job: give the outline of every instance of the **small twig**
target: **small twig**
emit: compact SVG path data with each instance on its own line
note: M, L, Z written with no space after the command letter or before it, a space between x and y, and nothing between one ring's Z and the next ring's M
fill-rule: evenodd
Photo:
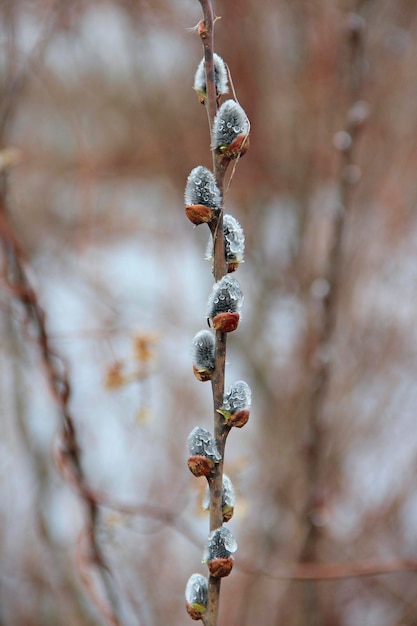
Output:
M238 164L241 157L240 153L236 159L235 159L226 187L224 191L223 197L226 197L235 173ZM235 101L239 103L234 85L233 80L229 66L225 63L227 71L228 79L231 88L233 97ZM250 122L247 117L248 129L246 140L248 142L250 131ZM242 147L244 146L245 142L243 142Z

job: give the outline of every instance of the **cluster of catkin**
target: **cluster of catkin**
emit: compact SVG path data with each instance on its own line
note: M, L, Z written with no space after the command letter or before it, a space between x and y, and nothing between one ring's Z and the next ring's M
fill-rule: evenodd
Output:
M188 177L185 192L186 215L195 226L207 222L211 231L205 258L214 261L215 239L220 216L223 227L225 274L215 282L208 299L206 316L211 330L200 330L193 339L193 371L196 378L203 382L211 380L216 367L220 367L216 358L216 336L234 331L239 323L243 297L239 283L232 274L243 260L245 240L242 228L233 215L223 214L223 184L219 186L216 173L201 165L192 170ZM211 130L211 148L214 153L214 163L222 162L222 173L229 163L243 155L248 148L249 121L242 107L233 99L229 99L220 104L220 100L228 91L228 71L222 58L214 53L214 75L218 109ZM189 457L188 466L195 477L206 477L208 483L203 508L209 509L212 483L210 479L217 465L222 459L215 437L205 428L198 426L193 429L188 438ZM216 578L227 576L233 567L233 554L237 549L237 543L230 530L222 525L210 532L204 552L203 561L207 566L211 577ZM251 399L251 390L245 381L237 381L225 391L222 406L216 409L218 415L222 417L225 429L244 426L248 422ZM207 608L209 583L206 576L196 573L189 578L186 588L186 610L193 620L203 619ZM235 492L230 478L223 474L221 502L223 522L227 522L234 516ZM194 87L202 104L206 103L207 94L204 58L196 69Z

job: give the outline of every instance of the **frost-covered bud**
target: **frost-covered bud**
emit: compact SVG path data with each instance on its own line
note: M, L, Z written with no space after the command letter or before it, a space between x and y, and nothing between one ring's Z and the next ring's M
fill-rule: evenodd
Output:
M224 214L223 221L225 260L226 260L228 273L235 271L244 258L245 239L242 227L234 217L228 214ZM211 235L206 250L206 260L213 260L213 240Z
M218 451L216 443L210 432L200 427L195 427L188 437L188 445L190 456L188 460L188 466L191 472L197 477L210 475L216 463L221 460L221 456Z
M200 620L204 614L207 606L208 586L207 578L197 573L190 576L190 577L187 583L185 593L186 605L186 609L188 613L193 620Z
M234 159L241 155L245 154L249 145L249 132L250 128L249 121L244 110L238 103L231 99L224 102L219 109L214 119L212 135L212 148L230 159Z
M203 166L196 166L190 173L187 179L184 197L186 206L185 211L189 220L196 225L211 222L217 213L222 201L220 191L217 185L214 174L207 168Z
M229 529L222 527L210 533L204 552L203 560L208 566L211 576L218 578L228 576L232 570L233 564L233 557L231 556L238 548L236 540Z
M223 517L223 522L228 522L232 517L234 512L235 498L235 493L234 488L232 482L228 476L224 474L222 481L222 502L221 502ZM208 486L207 486L203 502L203 510L210 510L210 491Z
M213 54L214 72L214 76L217 99L228 92L228 79L226 65L223 59L216 53ZM194 84L194 88L198 95L200 101L203 105L207 97L206 79L205 70L204 57L198 67L195 75Z
M210 380L215 366L215 339L212 333L207 330L202 330L196 334L192 342L193 348L193 370L195 377L199 380L204 382Z
M213 288L208 300L207 317L211 322L214 329L223 332L232 332L237 328L240 317L240 312L243 300L243 297L239 283L234 277L227 275L214 284Z
M190 173L187 180L184 197L185 197L185 203L188 205L202 204L213 209L218 208L221 204L221 196L214 174L207 168L201 165L194 168Z
M237 381L228 388L224 396L223 405L218 411L225 419L228 424L239 428L243 427L249 419L251 402L251 390L248 384L244 381Z

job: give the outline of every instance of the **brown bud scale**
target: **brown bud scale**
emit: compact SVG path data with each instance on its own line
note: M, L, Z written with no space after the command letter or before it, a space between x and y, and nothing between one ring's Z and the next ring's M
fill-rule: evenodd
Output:
M193 620L198 621L196 620L201 620L204 613L199 610L192 605L188 603L186 603L186 609L188 614L191 618ZM203 608L205 607L200 607Z
M223 507L222 511L223 515L223 522L227 523L233 517L234 511L234 507L229 506L227 507Z
M239 265L239 262L229 262L227 266L227 273L232 273L236 271Z
M224 332L231 332L235 330L238 326L240 318L239 313L235 312L222 312L215 316L212 320L212 324L213 328L217 331Z
M241 428L248 422L250 414L250 411L246 409L239 411L236 413L231 415L227 422L229 425L237 428Z
M211 575L215 578L225 577L229 575L233 567L233 557L229 556L231 557L225 558L220 558L214 559L207 564Z
M214 467L214 461L204 456L199 455L195 455L188 458L187 464L189 468L193 475L197 477L208 476L212 471Z
M221 147L220 150L224 156L231 160L235 159L240 156L243 156L247 151L249 147L249 136L246 134L241 134L235 138L230 145Z
M214 218L216 214L216 210L204 205L198 204L196 205L190 205L185 207L185 212L187 217L193 224L198 225L203 223L207 223L211 222Z
M211 380L212 376L212 372L208 370L198 370L193 364L193 371L194 375L199 381L204 382Z
M206 25L204 20L200 20L199 24L198 22L197 30L198 34L202 39L206 38L208 34L208 29L207 31Z

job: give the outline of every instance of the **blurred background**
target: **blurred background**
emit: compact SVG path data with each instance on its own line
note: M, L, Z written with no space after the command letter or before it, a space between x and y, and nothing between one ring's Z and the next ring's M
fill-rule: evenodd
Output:
M415 319L417 306L417 77L417 3L413 0L344 0L216 1L215 48L230 68L237 97L251 121L251 146L237 167L224 207L240 221L246 234L246 260L236 273L245 295L242 323L228 341L227 385L242 378L252 387L253 405L248 426L229 435L224 466L238 493L235 515L228 525L240 544L233 573L223 581L219 625L354 626L411 626L417 624L416 572L400 572L371 577L308 582L279 577L298 562L339 563L417 559L417 335ZM7 173L7 213L29 261L52 345L67 361L72 392L70 404L88 483L103 498L98 524L100 543L113 577L122 626L158 626L190 623L184 608L184 585L193 572L207 573L201 562L209 516L200 509L205 483L187 470L187 434L197 425L212 429L211 389L192 377L191 338L206 325L206 302L212 283L210 262L204 259L209 231L204 225L194 229L184 214L183 192L187 176L195 165L211 166L207 116L191 86L203 49L193 28L202 17L198 0L89 0L1 0L0 149L17 148L21 158ZM83 503L60 475L51 459L60 420L45 379L39 351L24 314L5 284L2 245L0 305L0 556L0 626L64 626L105 624L81 581L77 560L78 539L85 514Z

